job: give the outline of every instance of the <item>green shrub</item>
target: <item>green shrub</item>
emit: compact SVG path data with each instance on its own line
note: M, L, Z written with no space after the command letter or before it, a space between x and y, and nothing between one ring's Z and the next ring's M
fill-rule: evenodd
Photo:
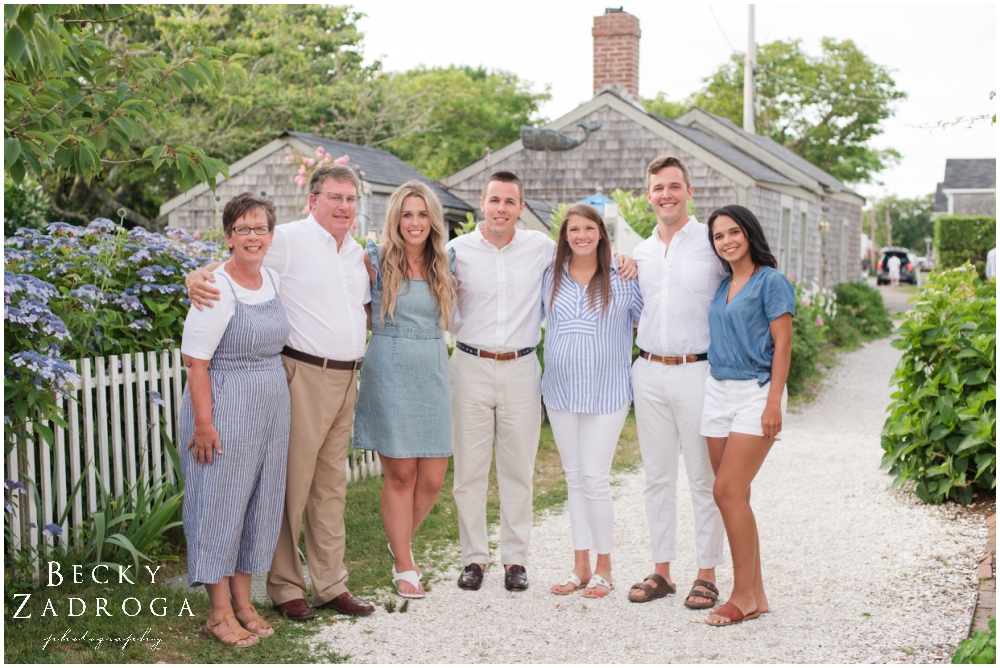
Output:
M996 216L970 216L947 215L936 218L934 229L934 244L938 254L937 269L948 269L958 267L967 262L973 264L981 277L985 277L985 260L988 250L996 246Z
M18 185L5 173L4 178L4 193L3 212L4 220L4 237L14 236L19 228L36 229L42 229L51 219L50 204L38 182L32 178L27 178Z
M870 340L886 336L892 332L892 320L885 306L880 292L865 283L858 282L840 283L835 287L837 314L831 323L828 338L834 345L847 348L855 347L862 341Z
M971 264L958 268L934 273L920 294L917 303L900 326L900 336L892 345L904 351L892 381L897 385L882 434L882 448L886 451L881 464L895 476L894 486L915 483L915 492L924 502L937 503L952 498L970 504L975 489L995 490L996 444L996 307L995 282L982 282Z
M996 664L996 619L990 619L988 623L989 631L978 631L969 638L961 640L952 659L952 664Z
M805 389L808 381L819 376L816 366L827 342L827 332L830 324L837 316L837 307L835 294L828 290L821 290L815 285L809 285L793 281L796 297L796 312L793 321L792 352L787 386L789 395L797 395Z

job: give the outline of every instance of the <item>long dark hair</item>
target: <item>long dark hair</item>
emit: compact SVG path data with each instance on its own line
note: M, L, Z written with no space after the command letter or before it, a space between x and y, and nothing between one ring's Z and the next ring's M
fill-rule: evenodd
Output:
M728 273L732 274L732 269L729 263L719 255L715 247L713 235L713 225L717 218L721 216L729 217L738 225L748 242L751 259L755 266L777 268L777 261L771 253L765 235L757 218L748 208L737 205L728 205L714 211L708 219L708 237L713 250L722 262Z
M610 240L602 216L594 207L586 204L575 204L567 209L562 220L557 241L551 301L554 302L562 284L563 270L572 253L567 237L568 220L574 215L579 215L596 223L600 232L600 237L596 251L598 267L587 288L589 306L594 309L599 298L601 306L601 316L605 313L611 298L610 272L611 262Z

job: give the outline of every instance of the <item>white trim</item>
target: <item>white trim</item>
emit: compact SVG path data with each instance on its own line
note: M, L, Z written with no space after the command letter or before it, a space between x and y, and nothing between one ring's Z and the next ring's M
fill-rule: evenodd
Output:
M531 229L541 231L547 235L551 234L549 228L545 221L542 221L538 215L529 207L525 206L523 211L519 217L519 222L524 223L526 229Z
M956 194L996 194L996 188L958 188L956 189L942 189L942 193L947 195Z

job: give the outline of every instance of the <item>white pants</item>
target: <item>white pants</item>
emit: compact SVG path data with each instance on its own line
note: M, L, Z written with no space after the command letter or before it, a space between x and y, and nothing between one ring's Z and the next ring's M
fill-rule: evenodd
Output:
M614 510L611 492L610 475L613 457L629 407L627 402L620 410L610 414L573 413L565 410L546 408L567 481L569 514L575 551L595 549L598 554L610 554L614 547Z
M651 536L652 559L654 563L672 562L676 559L677 507L676 494L679 452L682 445L693 506L697 562L697 568L712 568L724 562L724 526L713 496L714 475L705 438L700 433L705 381L711 369L707 361L678 365L665 365L639 357L632 366L633 387L638 436L646 477L644 500Z
M532 354L508 361L482 359L456 349L449 360L452 395L452 420L454 443L454 497L458 513L463 567L473 563L489 564L489 548L486 515L488 480L495 442L497 474L500 500L500 551L503 564L526 565L533 518L532 481L541 425L540 366L536 355Z

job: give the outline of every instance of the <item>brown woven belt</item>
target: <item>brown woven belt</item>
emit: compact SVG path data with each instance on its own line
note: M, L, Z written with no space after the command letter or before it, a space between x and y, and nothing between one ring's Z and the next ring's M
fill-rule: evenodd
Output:
M357 371L361 369L363 358L355 361L341 361L324 358L305 353L285 346L281 352L285 356L326 369L341 370L350 370Z
M652 362L661 363L665 365L676 365L701 361L706 361L708 358L706 353L686 355L687 356L660 356L649 353L645 351L640 351L640 356Z

